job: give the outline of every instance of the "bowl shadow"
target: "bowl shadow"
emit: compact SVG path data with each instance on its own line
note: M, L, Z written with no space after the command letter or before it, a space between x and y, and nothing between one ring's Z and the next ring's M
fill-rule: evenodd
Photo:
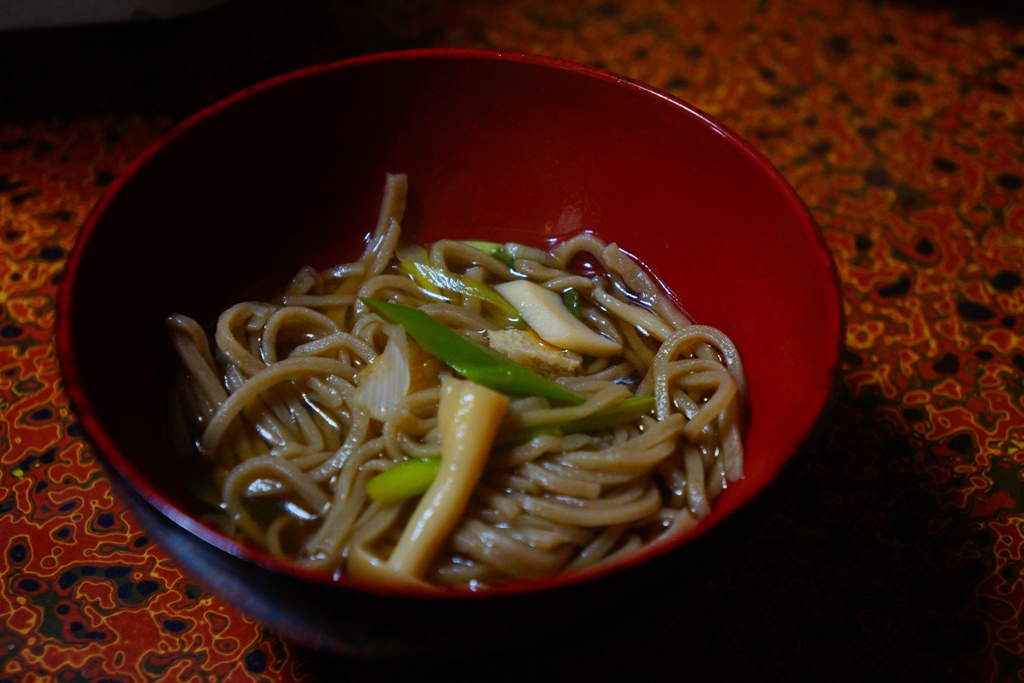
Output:
M540 660L553 680L703 680L973 680L990 659L989 626L973 609L984 542L967 531L969 524L938 502L915 464L921 457L890 425L874 416L873 406L843 389L819 437L755 503L682 551L622 576L605 593L606 601L569 630L540 628L483 649L463 648L438 656L403 662L359 662L335 656L310 653L313 672L324 681L342 674L382 681L403 680L516 681L537 673Z

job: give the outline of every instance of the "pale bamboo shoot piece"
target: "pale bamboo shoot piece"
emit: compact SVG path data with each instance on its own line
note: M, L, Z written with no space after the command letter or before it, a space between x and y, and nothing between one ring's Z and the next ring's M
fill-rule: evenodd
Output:
M596 332L574 316L564 304L560 295L528 280L514 280L496 285L495 289L514 307L525 322L546 342L559 348L594 357L604 357L619 354L622 350L621 344Z
M390 572L418 579L423 577L460 520L485 467L488 456L510 400L501 393L467 380L446 377L442 385L438 413L441 447L441 465L434 482L423 496L386 564Z

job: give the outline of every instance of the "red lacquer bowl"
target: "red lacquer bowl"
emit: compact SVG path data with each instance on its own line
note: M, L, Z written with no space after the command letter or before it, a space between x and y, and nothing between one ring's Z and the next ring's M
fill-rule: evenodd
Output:
M57 345L72 401L118 490L154 538L207 587L287 636L312 646L361 657L445 652L453 642L473 646L506 638L530 619L559 627L597 592L620 590L632 573L666 556L707 551L693 543L756 499L804 444L832 398L844 329L836 275L823 239L799 198L764 158L723 126L688 105L649 87L580 65L527 55L459 50L429 50L379 55L301 70L246 90L201 112L174 129L132 164L95 207L70 258L60 304ZM407 172L412 187L405 229L422 242L448 236L543 243L586 228L632 253L660 279L696 321L718 327L735 340L749 375L751 416L745 477L722 493L712 513L692 534L608 568L479 591L453 589L440 594L391 589L305 572L224 536L197 519L200 507L186 488L186 469L170 445L164 414L173 359L163 320L176 311L206 321L239 300L281 284L303 263L323 267L354 258L372 227L385 172Z

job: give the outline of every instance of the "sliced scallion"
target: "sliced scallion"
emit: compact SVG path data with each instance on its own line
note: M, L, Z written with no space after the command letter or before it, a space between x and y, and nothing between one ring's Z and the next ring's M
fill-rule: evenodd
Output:
M361 301L388 322L402 325L410 336L418 342L423 349L435 356L465 378L496 390L518 395L544 397L560 403L581 404L587 401L585 397L534 372L496 351L457 332L418 309L360 296Z
M411 458L400 462L370 479L365 486L366 493L374 500L383 503L399 502L423 494L434 480L439 469L441 461L439 457L431 458Z

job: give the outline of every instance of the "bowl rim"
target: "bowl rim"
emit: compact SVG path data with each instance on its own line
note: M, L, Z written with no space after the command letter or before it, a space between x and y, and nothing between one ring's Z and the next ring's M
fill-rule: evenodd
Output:
M57 301L56 348L71 406L104 467L114 469L114 478L128 484L157 511L188 532L224 552L269 571L329 587L354 590L386 596L430 599L447 598L477 598L542 592L580 584L648 562L664 554L676 551L714 530L752 504L778 479L780 474L812 440L838 395L845 322L838 271L825 238L804 201L768 158L724 124L680 98L645 83L596 67L559 58L518 51L441 47L377 52L298 68L248 86L201 108L155 139L120 172L88 213L68 258ZM163 494L115 443L83 389L75 357L70 320L75 303L75 285L85 248L114 198L155 155L199 123L244 100L293 81L336 70L353 69L372 64L419 60L454 60L509 61L568 72L610 83L668 103L723 137L752 161L777 191L785 195L809 229L816 255L830 275L829 284L836 311L836 326L831 331L836 341L827 369L828 386L809 423L796 440L797 446L787 454L763 482L752 485L747 501L734 510L723 511L714 505L710 514L687 532L664 539L609 563L537 579L518 580L483 587L465 586L411 586L382 584L306 567L229 537L194 518Z

